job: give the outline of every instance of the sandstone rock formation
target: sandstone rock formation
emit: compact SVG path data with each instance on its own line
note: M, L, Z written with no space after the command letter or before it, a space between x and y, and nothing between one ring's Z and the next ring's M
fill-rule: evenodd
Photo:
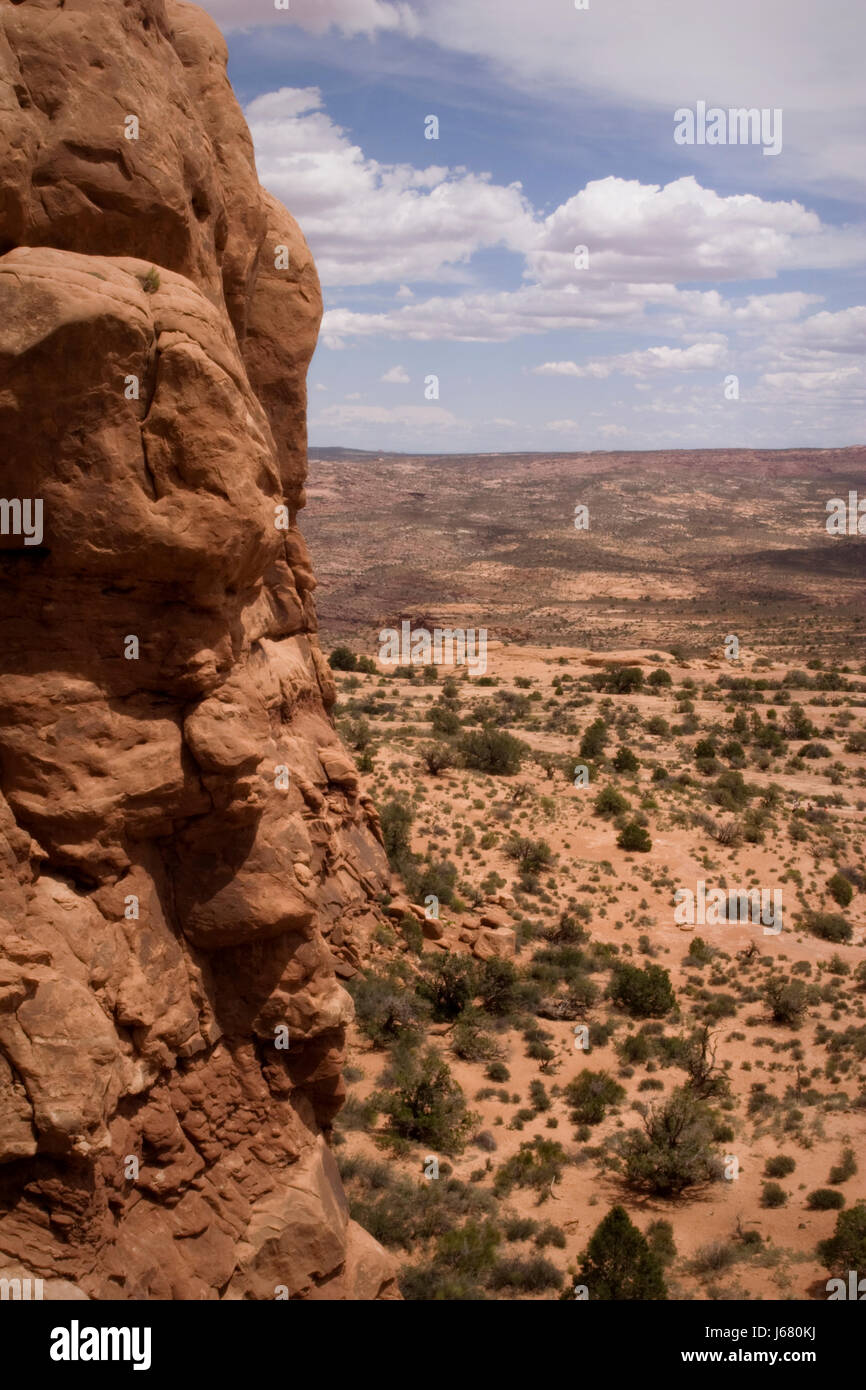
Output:
M0 551L4 600L0 622L0 1267L28 1272L65 1296L104 1298L396 1297L391 1259L350 1220L326 1132L342 1100L340 1069L351 1000L340 983L360 965L387 870L377 818L328 717L334 686L317 644L311 564L296 522L305 476L305 376L322 308L315 268L297 224L258 184L249 135L226 78L224 41L205 14L175 0L0 0L0 494L5 501ZM42 526L25 533L16 502L42 503Z

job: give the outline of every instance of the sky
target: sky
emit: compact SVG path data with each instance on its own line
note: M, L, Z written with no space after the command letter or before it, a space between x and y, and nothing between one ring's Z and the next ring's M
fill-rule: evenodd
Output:
M252 132L260 181L296 216L316 259L326 301L322 330L310 372L310 445L434 453L621 449L835 447L863 443L866 333L866 82L862 79L866 10L861 0L481 0L284 0L202 0L229 43L229 74ZM754 122L728 115L754 109Z

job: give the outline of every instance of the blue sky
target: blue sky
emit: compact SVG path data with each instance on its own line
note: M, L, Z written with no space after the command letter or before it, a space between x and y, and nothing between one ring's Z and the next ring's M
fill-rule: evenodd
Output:
M260 179L297 216L318 264L327 310L310 377L310 444L431 452L664 448L836 446L863 442L866 263L863 54L866 20L859 0L729 0L592 0L582 12L569 0L295 0L278 12L273 0L205 0L230 45L230 75L252 130ZM764 155L762 143L677 144L674 112L709 107L780 111L781 150ZM438 119L438 139L425 139L425 120ZM425 381L438 377L438 400L425 395Z

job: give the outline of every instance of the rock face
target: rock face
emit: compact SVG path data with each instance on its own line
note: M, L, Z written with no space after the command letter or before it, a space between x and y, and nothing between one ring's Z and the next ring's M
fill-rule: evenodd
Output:
M396 1296L391 1258L350 1220L326 1133L343 1098L340 1073L351 1000L337 979L360 965L387 870L377 818L327 715L335 690L317 643L311 565L296 523L305 473L305 377L322 309L315 267L296 223L258 184L249 135L226 78L221 35L196 7L159 0L0 0L0 567L4 592L0 628L0 1269L25 1270L65 1296L98 1298L371 1298Z

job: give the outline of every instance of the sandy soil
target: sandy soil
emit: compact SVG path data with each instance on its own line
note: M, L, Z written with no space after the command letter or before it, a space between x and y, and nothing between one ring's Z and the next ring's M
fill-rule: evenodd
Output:
M727 1116L736 1137L718 1150L737 1156L739 1175L673 1200L637 1195L594 1159L585 1160L565 1098L554 1093L585 1067L610 1071L626 1088L627 1098L593 1131L587 1147L597 1151L616 1130L639 1124L635 1101L657 1101L683 1082L684 1072L674 1066L651 1071L663 1091L637 1090L649 1074L641 1063L626 1077L615 1044L641 1024L622 1018L612 1042L585 1053L575 1049L573 1022L542 1020L557 1060L543 1073L516 1030L502 1035L503 1057L511 1076L503 1086L512 1099L474 1099L486 1082L484 1063L462 1062L449 1053L449 1031L440 1024L431 1028L483 1129L494 1135L493 1169L534 1136L558 1139L574 1157L548 1201L538 1208L533 1191L515 1188L505 1207L560 1227L566 1247L543 1252L563 1270L576 1263L596 1225L614 1202L623 1202L642 1230L657 1216L672 1221L678 1257L669 1277L673 1297L812 1297L828 1276L815 1255L816 1242L833 1232L837 1213L808 1210L805 1195L826 1183L845 1146L852 1146L862 1161L859 1173L840 1186L848 1205L866 1196L866 1108L803 1105L804 1118L793 1134L781 1132L781 1117L755 1121L745 1115L752 1082L764 1082L775 1095L796 1082L797 1066L785 1046L795 1041L802 1050L801 1072L825 1097L841 1087L852 1102L866 1086L866 1063L857 1059L835 1084L825 1073L829 1053L815 1038L819 1023L836 1030L866 1022L866 993L853 982L853 971L866 956L866 893L858 891L844 914L854 928L852 942L835 946L797 929L793 919L803 906L838 911L825 886L838 864L863 867L864 758L843 750L850 731L864 728L864 697L791 691L790 700L802 704L832 755L792 770L785 755L764 772L750 761L743 771L748 784L781 787L781 806L773 812L764 843L722 848L687 812L706 809L706 779L696 772L692 748L711 723L730 725L734 709L711 694L725 661L677 662L664 658L674 688L606 697L615 713L630 707L644 720L658 714L677 726L676 693L685 678L698 684L691 694L698 728L692 735L655 737L639 726L611 732L609 756L622 741L639 756L640 772L619 777L608 768L589 787L579 787L527 760L518 776L500 779L458 769L430 776L419 760L419 748L435 739L425 718L442 685L388 679L385 699L399 704L392 719L369 718L375 769L364 780L377 802L401 790L414 799L413 848L423 853L430 844L458 865L461 883L477 886L494 869L513 896L517 875L502 847L509 832L545 838L555 857L555 868L540 875L548 901L524 896L510 915L550 924L573 901L590 904L592 940L631 948L633 963L647 964L637 939L648 934L653 960L670 971L686 1027L696 1022L689 981L729 994L730 982L709 983L715 965L697 971L683 966L692 932L674 923L673 887L712 886L782 888L785 920L781 934L766 936L760 924L728 923L694 929L708 945L727 955L721 970L743 972L736 955L755 940L759 954L787 972L798 961L811 963L809 982L827 983L826 964L834 954L849 966L840 1007L819 1001L798 1031L771 1023L763 1003L747 1002L713 1025L736 1105ZM497 646L488 653L493 688L459 682L461 713L503 691L544 697L507 728L536 751L573 756L604 695L569 711L576 732L550 729L546 700L563 706L571 696L568 681L558 699L552 684L556 677L579 679L599 671L602 658L584 648ZM653 849L629 855L616 846L616 827L592 813L595 794L611 781L637 810L643 797ZM688 1264L708 1243L730 1241L738 1230L757 1230L764 1243L721 1273L695 1274ZM836 850L812 831L804 842L792 842L788 832L792 809L814 810L819 798L842 794L844 804L829 810ZM781 1182L789 1198L782 1208L765 1209L760 1202L766 1159L782 1152L796 1159L796 1171ZM361 1100L375 1089L385 1058L355 1029L350 1061L365 1072L350 1093ZM528 1108L529 1085L539 1078L552 1096L551 1109L517 1128L509 1127L518 1110ZM651 763L675 775L688 769L695 784L674 797L651 782ZM377 674L342 679L342 701L362 701L381 688ZM471 1143L453 1162L455 1175L467 1181L489 1156ZM755 665L756 653L746 653L735 674L782 678L788 665ZM341 1151L379 1155L374 1135L348 1129ZM638 662L646 674L658 668L657 649L631 649L602 659ZM601 999L586 1019L606 1019L612 1006ZM374 963L396 954L393 944L374 946ZM521 946L515 962L526 965L539 941ZM390 1160L417 1176L420 1158ZM463 916L442 908L443 921L458 930ZM478 841L492 829L498 843L482 851ZM461 840L469 826L475 843ZM835 722L847 710L850 723Z

